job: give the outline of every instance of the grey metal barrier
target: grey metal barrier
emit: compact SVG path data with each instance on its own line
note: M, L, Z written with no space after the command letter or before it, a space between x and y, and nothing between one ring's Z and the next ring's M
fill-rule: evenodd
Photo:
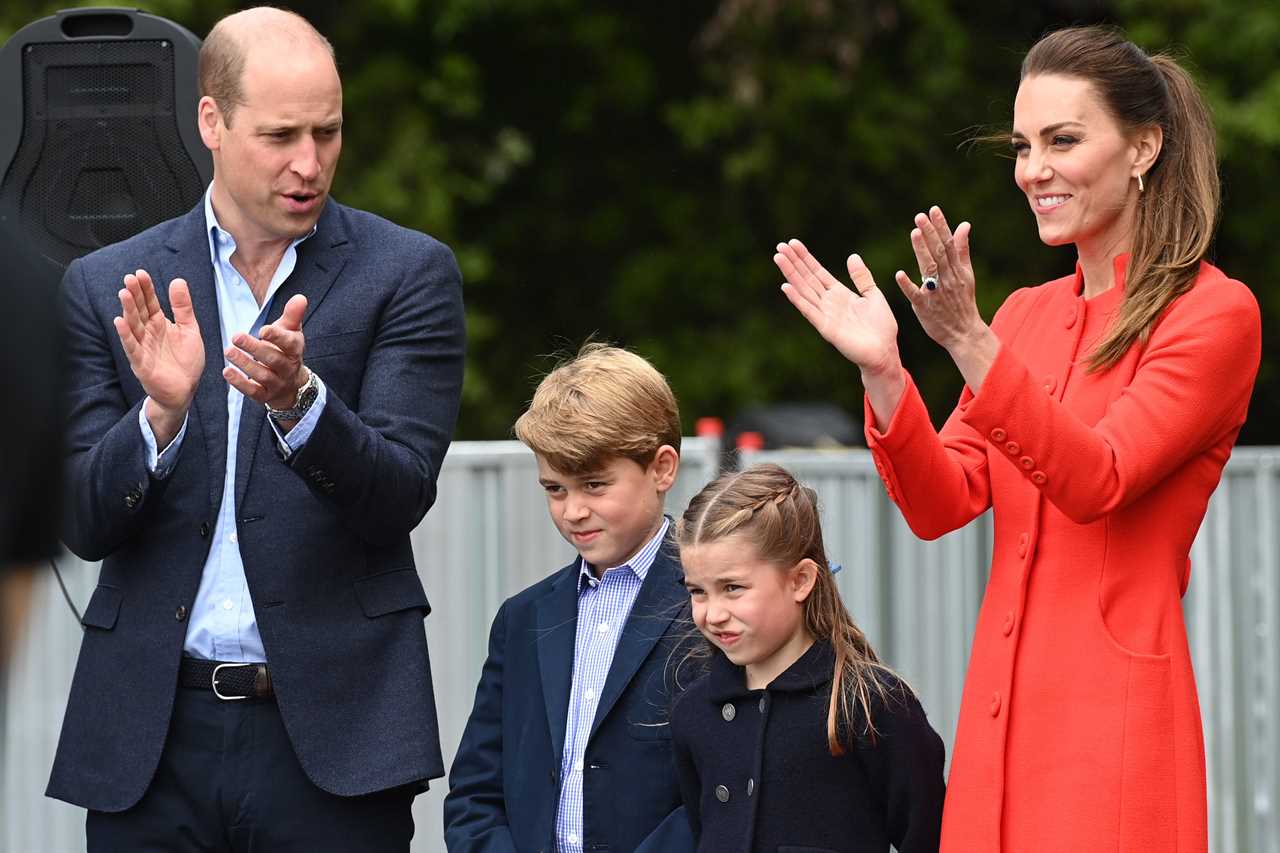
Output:
M1280 551L1280 448L1240 448L1235 451L1194 548L1192 583L1184 604L1199 687L1208 756L1211 849L1220 853L1280 853ZM748 461L778 461L816 488L821 496L828 553L845 567L838 579L847 605L879 650L920 692L934 724L950 748L973 629L990 558L990 516L931 544L915 539L886 498L867 450L787 451L753 454ZM451 761L471 706L485 652L490 621L504 599L568 562L573 553L550 524L531 453L515 441L453 444L441 474L439 500L413 536L415 556L434 609L427 623L445 759ZM4 760L0 768L0 850L9 853L78 853L83 850L83 811L42 797L81 636L52 577L41 578L27 637L11 671L3 723ZM720 455L715 441L685 439L679 485L668 501L668 512L678 516L692 494L717 472ZM442 852L441 819L444 779L415 801L415 853ZM96 567L67 556L59 561L73 598L83 604L96 582Z

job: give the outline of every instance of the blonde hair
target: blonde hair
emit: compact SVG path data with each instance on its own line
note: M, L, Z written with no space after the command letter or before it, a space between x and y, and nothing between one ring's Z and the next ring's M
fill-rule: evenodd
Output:
M829 641L836 655L826 724L828 746L833 757L845 752L840 732L851 731L855 708L860 712L868 733L876 733L871 711L873 695L885 700L893 683L911 689L881 662L863 633L852 620L841 599L825 553L819 517L817 495L812 489L800 484L788 471L774 464L761 464L736 473L724 473L695 496L677 525L676 539L682 550L736 535L751 545L762 559L785 570L807 558L818 565L817 579L804 604L804 626L815 639Z
M1090 372L1103 370L1117 363L1135 342L1145 342L1160 315L1171 302L1192 287L1211 243L1220 201L1214 130L1210 113L1193 79L1172 57L1161 54L1150 56L1114 29L1099 25L1056 30L1037 42L1024 59L1020 77L1048 74L1079 78L1093 85L1109 113L1123 128L1161 127L1163 138L1161 152L1143 180L1146 190L1139 195L1123 303L1118 317L1088 358Z
M679 452L681 433L677 402L664 376L641 356L605 343L589 342L572 358L561 363L541 381L527 410L515 421L515 436L557 470L573 476L599 469L611 459L623 456L645 467L652 462L659 448L667 444Z

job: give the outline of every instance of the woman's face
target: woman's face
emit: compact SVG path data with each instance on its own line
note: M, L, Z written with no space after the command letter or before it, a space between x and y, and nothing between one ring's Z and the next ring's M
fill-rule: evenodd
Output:
M1112 255L1128 250L1138 190L1135 175L1148 169L1155 156L1146 150L1152 132L1128 134L1107 111L1092 84L1080 78L1052 75L1031 75L1022 81L1015 100L1012 144L1016 156L1015 181L1026 196L1035 216L1041 240L1048 245L1076 244L1083 250Z

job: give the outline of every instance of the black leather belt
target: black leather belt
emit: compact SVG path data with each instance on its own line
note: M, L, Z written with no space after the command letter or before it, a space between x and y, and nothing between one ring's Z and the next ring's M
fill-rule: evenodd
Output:
M219 698L227 701L254 698L264 699L275 697L270 676L266 663L231 663L182 657L179 675L179 687L210 690Z

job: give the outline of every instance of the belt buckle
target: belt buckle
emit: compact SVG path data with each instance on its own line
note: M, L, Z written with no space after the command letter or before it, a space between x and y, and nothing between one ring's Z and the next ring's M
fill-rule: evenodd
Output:
M223 663L216 666L215 667L211 677L211 688L217 698L226 701L235 701L244 700L251 697L249 695L239 696L225 695L220 692L218 688L218 675L221 670L228 667L254 667L258 664L248 663Z

